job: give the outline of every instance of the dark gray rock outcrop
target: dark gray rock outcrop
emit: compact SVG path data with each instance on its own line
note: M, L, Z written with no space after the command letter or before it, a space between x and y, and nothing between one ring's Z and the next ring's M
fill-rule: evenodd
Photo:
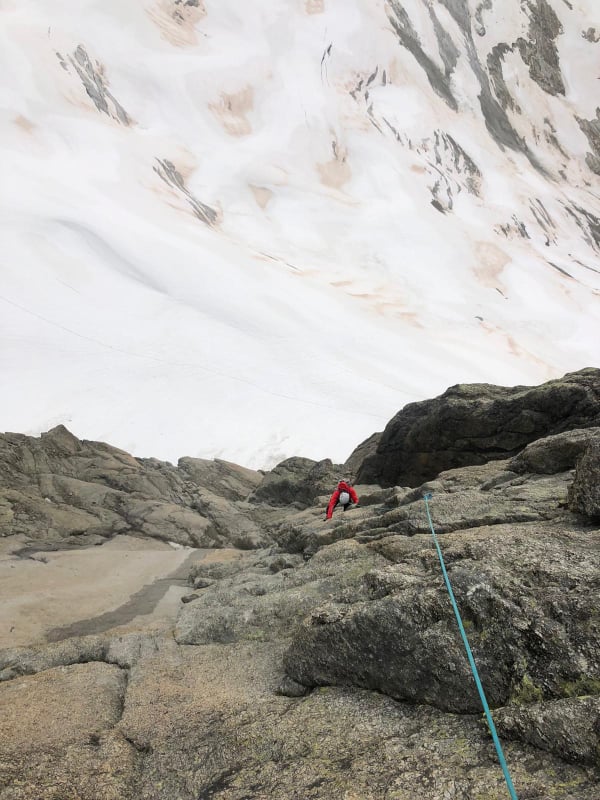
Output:
M600 428L593 427L589 428L570 430L563 433L537 440L528 445L515 457L508 463L508 468L517 473L530 472L540 474L556 474L575 468L577 460L593 441L600 441Z
M361 465L367 458L375 454L381 437L381 431L373 434L355 448L343 466L344 476L353 481L355 480Z
M8 433L0 435L0 536L21 534L42 547L92 545L120 533L143 535L195 547L218 547L226 545L248 548L264 545L269 541L252 517L251 510L243 500L262 480L262 474L226 462L187 458L181 460L178 467L155 459L138 459L123 451L103 443L80 440L61 425L37 438Z
M593 765L598 765L600 749L600 697L582 696L548 702L512 706L501 709L496 715L496 724L500 734L510 739L524 741L538 748L555 754L561 757L567 757L570 761Z
M268 504L272 506L282 506L293 505L298 508L303 508L311 505L318 496L325 493L330 493L335 487L340 479L345 477L342 466L333 464L329 458L318 462L306 458L294 457L283 461L270 471L265 474L264 478L249 497L250 502Z
M263 476L261 472L242 467L234 463L218 459L212 460L184 457L178 460L178 468L188 476L197 485L210 492L227 500L234 501L245 501L250 493L261 483Z
M596 440L589 445L577 463L574 480L569 492L569 505L572 510L583 514L597 521L600 520L600 441Z
M331 521L325 521L321 509L313 508L287 517L271 529L272 538L285 550L310 555L323 546L344 539L355 538L360 541L370 541L395 533L411 536L428 532L428 522L423 513L423 491L434 492L436 507L436 529L441 533L507 523L549 521L561 515L567 503L568 490L572 480L572 471L553 475L519 475L507 469L509 461L502 461L476 467L466 467L441 473L437 478L415 489L397 487L383 490L378 487L357 486L361 505L344 514L338 510Z
M588 368L535 387L499 387L486 384L465 384L452 387L436 399L408 404L388 423L382 435L375 454L366 458L359 469L357 483L379 483L385 486L397 485L416 486L444 470L471 464L483 464L491 460L514 456L529 443L539 438L569 430L600 425L600 370Z
M443 536L443 546L451 580L491 706L500 706L516 701L535 686L534 699L551 699L566 695L574 683L594 685L600 675L600 633L593 622L597 615L595 600L600 590L598 545L588 534L562 524L544 525L524 523L481 528ZM336 598L311 612L296 632L285 662L288 675L304 685L349 684L382 691L396 698L434 705L442 710L474 714L481 708L430 538L419 534L412 539L391 536L365 546L388 558L388 564L364 576L361 597Z

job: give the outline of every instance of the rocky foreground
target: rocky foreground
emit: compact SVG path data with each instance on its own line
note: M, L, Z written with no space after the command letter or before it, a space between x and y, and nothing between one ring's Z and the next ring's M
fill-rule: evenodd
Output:
M435 400L408 405L379 433L358 448L345 465L291 458L266 475L223 462L184 458L175 466L150 459L138 459L104 444L79 440L61 426L37 438L14 434L0 435L0 535L12 556L6 565L17 570L25 555L87 547L100 553L119 536L172 542L191 548L227 548L228 558L194 561L185 595L172 626L148 627L141 618L84 636L74 636L66 629L16 648L10 645L10 611L5 610L0 667L0 794L1 800L144 799L343 798L347 800L492 800L509 797L481 711L428 528L422 492L432 491L431 509L451 579L520 799L598 800L600 792L600 370L588 369L539 387L457 386ZM360 506L325 522L323 507L338 477L358 478Z

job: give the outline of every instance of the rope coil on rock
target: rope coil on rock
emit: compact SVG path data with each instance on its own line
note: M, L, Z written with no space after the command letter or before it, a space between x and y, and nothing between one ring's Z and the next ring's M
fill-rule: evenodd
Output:
M509 792L512 800L519 800L511 779L503 751L479 675L454 595L441 550L433 525L429 507L429 501L432 497L432 493L424 493L423 498L425 503L428 520L431 532L437 552L445 582L472 672L486 717L490 731Z

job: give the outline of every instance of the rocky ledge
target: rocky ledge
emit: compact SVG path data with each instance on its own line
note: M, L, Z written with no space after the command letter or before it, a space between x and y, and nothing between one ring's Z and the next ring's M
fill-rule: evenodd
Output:
M432 491L431 510L456 597L502 741L512 778L520 799L598 800L600 787L600 370L584 370L540 387L463 386L400 412L385 432L364 443L344 466L292 458L265 475L223 463L182 459L177 467L131 457L106 445L79 441L61 427L37 439L11 434L0 437L1 532L40 547L97 544L121 531L202 546L238 548L234 559L196 562L189 576L190 591L172 631L120 630L0 651L0 798L14 800L41 798L222 798L320 798L420 800L504 798L508 795L479 704L430 535L422 494ZM412 479L357 485L361 505L326 522L323 511L332 482L342 475L372 475L375 463ZM444 447L427 449L423 442L437 428L446 431Z

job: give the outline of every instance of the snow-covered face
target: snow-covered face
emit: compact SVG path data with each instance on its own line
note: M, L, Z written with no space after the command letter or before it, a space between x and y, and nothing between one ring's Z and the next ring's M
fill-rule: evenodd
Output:
M380 2L329 0L218 0L126 2L120 0L3 0L0 39L2 79L0 225L3 259L0 269L0 417L2 429L37 433L64 422L78 437L107 440L140 456L220 458L263 469L296 454L343 463L354 446L384 426L405 403L432 397L455 383L534 384L598 361L600 205L597 195L598 0L539 3Z

